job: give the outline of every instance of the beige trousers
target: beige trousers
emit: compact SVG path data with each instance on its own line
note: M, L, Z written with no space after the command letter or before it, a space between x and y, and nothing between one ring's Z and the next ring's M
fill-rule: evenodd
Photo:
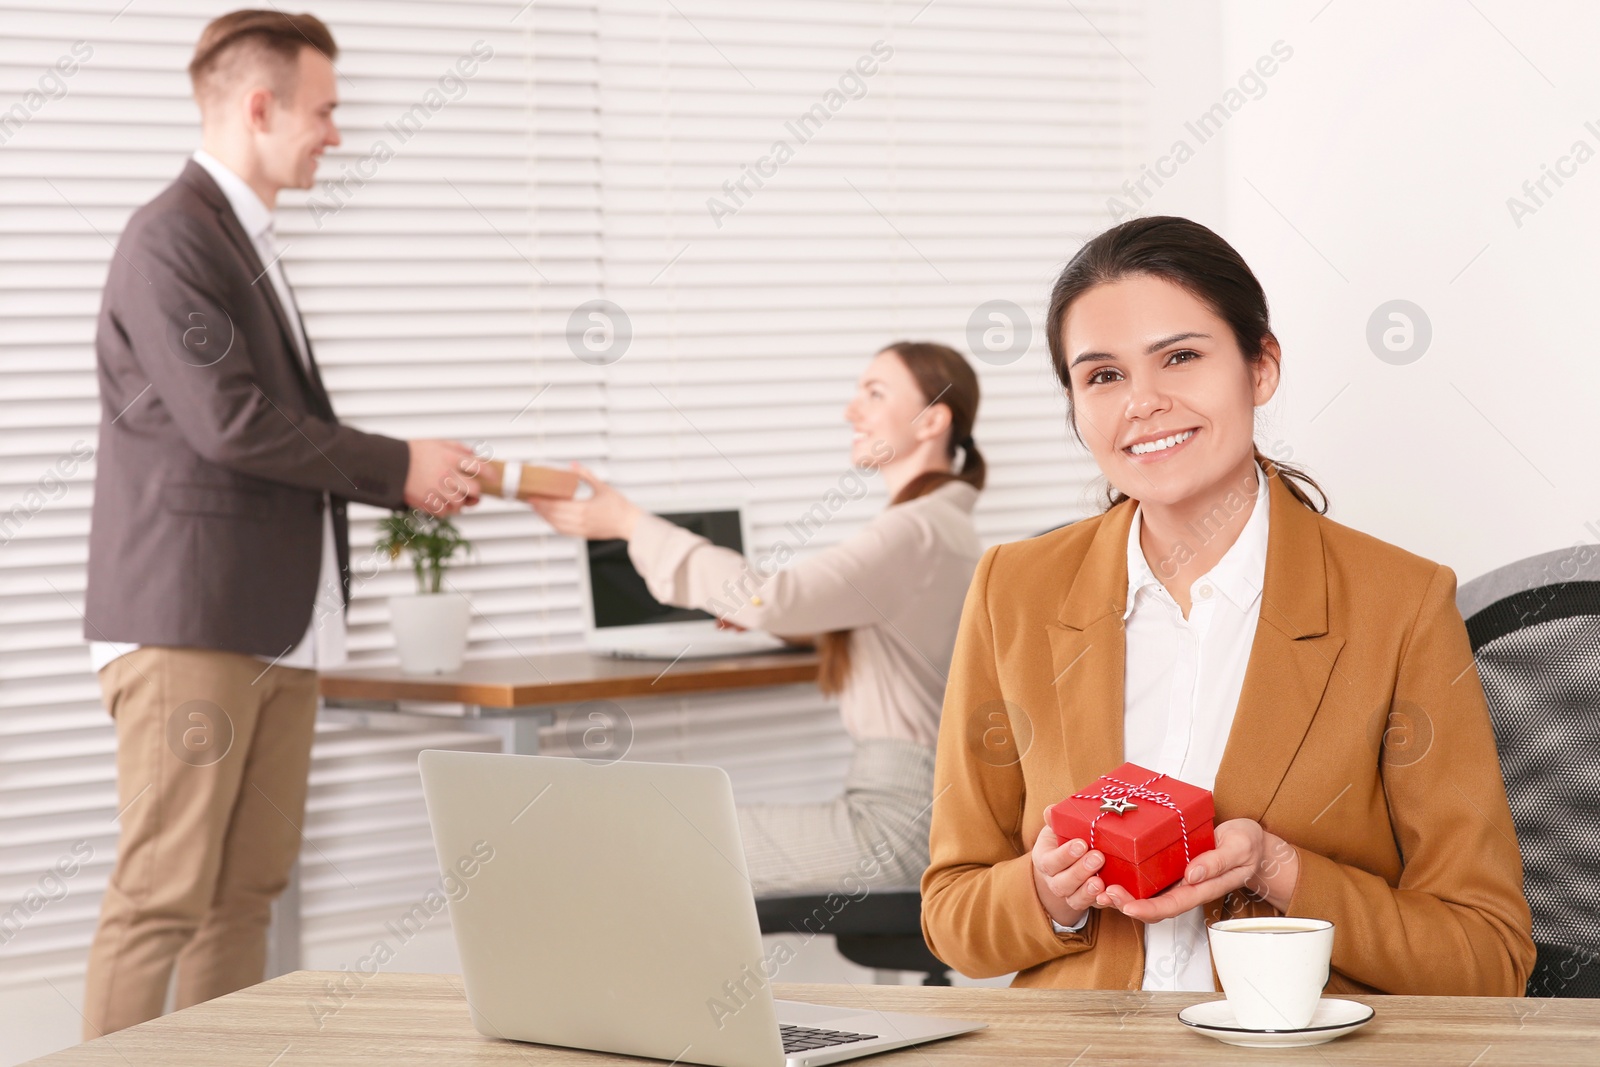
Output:
M917 889L923 870L928 866L935 749L913 741L893 739L857 740L841 796L831 801L807 804L748 804L737 809L752 891L758 897L847 892L857 881L869 881L875 889Z
M116 727L120 833L117 855L90 952L86 982L84 1035L87 1040L160 1016L174 965L177 969L176 1006L181 1009L262 981L272 902L284 889L299 849L317 701L315 671L271 666L249 655L209 650L144 647L117 658L99 672L103 696Z

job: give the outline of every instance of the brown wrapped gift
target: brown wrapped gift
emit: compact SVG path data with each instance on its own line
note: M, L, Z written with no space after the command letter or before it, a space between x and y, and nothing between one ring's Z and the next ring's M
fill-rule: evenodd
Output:
M483 461L476 477L483 495L526 500L537 498L572 499L576 494L579 476L573 471L516 462L491 459Z

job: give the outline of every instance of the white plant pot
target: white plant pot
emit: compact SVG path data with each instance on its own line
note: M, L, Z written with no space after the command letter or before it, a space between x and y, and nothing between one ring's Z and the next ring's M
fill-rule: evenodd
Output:
M471 611L469 602L457 593L428 593L389 598L391 622L402 672L416 674L434 674L454 671L461 666L466 648Z

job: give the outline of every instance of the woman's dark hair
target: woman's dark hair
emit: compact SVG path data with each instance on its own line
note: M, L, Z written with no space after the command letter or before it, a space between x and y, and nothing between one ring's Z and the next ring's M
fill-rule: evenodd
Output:
M1165 279L1205 303L1228 324L1246 361L1256 365L1264 356L1264 343L1272 336L1267 302L1262 286L1237 251L1212 230L1188 219L1166 215L1131 219L1100 234L1085 244L1063 269L1053 288L1047 315L1046 331L1053 368L1067 395L1069 427L1082 443L1072 412L1073 395L1063 337L1064 320L1071 303L1093 287L1137 274ZM1327 495L1309 474L1295 466L1267 458L1257 447L1253 455L1268 477L1281 476L1294 498L1318 513L1327 513ZM1109 485L1106 496L1107 510L1129 497ZM1320 500L1314 503L1308 490L1314 491Z
M910 480L889 503L891 507L925 495L952 481L965 481L981 491L986 482L986 464L972 437L980 396L978 378L967 360L955 349L933 342L896 341L880 351L895 353L911 373L927 406L939 404L950 409L951 423L946 445L946 456L954 461L958 448L963 454L959 471L925 471ZM850 630L841 630L818 635L816 642L819 653L819 687L826 696L841 691L850 671Z
M986 482L986 463L972 437L980 396L978 379L969 362L954 349L938 343L901 341L886 346L882 351L896 354L916 381L927 405L942 404L951 412L951 424L946 449L948 458L954 460L958 448L964 453L959 471L925 471L909 481L891 501L891 506L925 495L950 481L962 480L981 490Z

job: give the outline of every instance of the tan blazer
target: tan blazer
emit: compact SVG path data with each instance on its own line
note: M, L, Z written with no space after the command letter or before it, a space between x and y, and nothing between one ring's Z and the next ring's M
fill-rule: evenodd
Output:
M1239 702L1215 785L1216 820L1250 817L1297 848L1301 874L1286 914L1326 918L1337 924L1329 992L1521 996L1535 955L1519 857L1487 708L1448 569L1339 524L1299 504L1269 465L1270 529L1261 614ZM1081 932L1057 935L1035 893L1030 853L1047 807L1123 762L1126 545L1134 504L1127 500L1104 514L1031 540L997 546L985 553L967 595L943 710L937 757L929 865L922 880L924 935L937 956L970 977L1017 973L1016 986L1133 989L1143 985L1143 926L1113 910L1095 910ZM1208 906L1206 918L1280 913L1239 893Z

